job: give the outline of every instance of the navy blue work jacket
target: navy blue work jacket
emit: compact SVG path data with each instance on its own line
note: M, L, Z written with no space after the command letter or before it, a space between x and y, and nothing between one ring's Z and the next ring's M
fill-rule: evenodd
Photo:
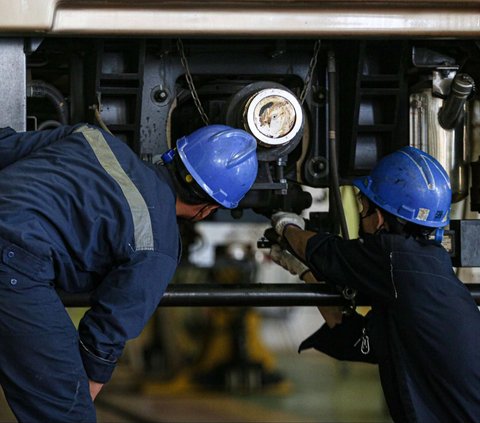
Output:
M50 130L20 133L8 128L0 129L0 238L3 244L13 244L19 253L13 258L3 254L3 262L33 278L51 280L57 288L72 293L91 292L93 304L80 323L79 330L82 357L88 376L99 383L108 381L127 340L138 335L156 308L178 264L181 248L175 208L175 195L167 169L158 169L143 162L125 143L111 135L94 127L82 126L65 126Z
M301 344L300 350L313 347L337 359L378 363L382 386L391 415L395 422L443 423L448 422L480 422L480 313L470 293L454 274L448 253L438 244L385 233L374 235L368 235L362 240L346 240L327 234L319 234L309 240L307 247L307 262L317 278L330 284L353 287L371 299L373 309L364 317L358 314L344 318L342 323L332 329L325 325Z

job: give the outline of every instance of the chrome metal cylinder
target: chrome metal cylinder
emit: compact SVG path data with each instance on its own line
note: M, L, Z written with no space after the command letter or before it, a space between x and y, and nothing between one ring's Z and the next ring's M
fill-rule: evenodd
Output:
M465 116L462 123L455 128L446 130L440 126L438 118L439 112L444 104L444 100L433 96L431 89L425 89L410 95L410 145L420 149L434 156L442 165L450 176L453 203L460 201L468 195L469 177L468 167L469 157L468 140L466 127L468 123L468 109L465 110Z

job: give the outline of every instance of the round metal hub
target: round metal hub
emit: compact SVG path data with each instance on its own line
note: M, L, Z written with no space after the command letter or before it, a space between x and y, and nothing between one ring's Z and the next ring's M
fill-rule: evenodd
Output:
M286 90L275 88L270 88L259 91L247 101L244 112L246 117L247 129L256 137L260 144L266 147L280 146L288 143L298 134L302 127L303 118L303 114L301 106L297 98L292 94Z

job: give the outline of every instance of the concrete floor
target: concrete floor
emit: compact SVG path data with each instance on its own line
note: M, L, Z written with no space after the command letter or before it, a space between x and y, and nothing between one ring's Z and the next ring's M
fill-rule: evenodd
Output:
M151 372L146 375L141 370L145 364L142 360L142 338L131 343L110 381L96 400L98 423L257 423L391 423L384 401L376 366L359 363L341 363L312 350L298 354L296 350L300 342L320 326L318 310L311 307L300 307L283 314L262 315L261 328L254 331L261 339L260 343L274 363L274 370L283 376L282 383L274 384L268 389L262 389L251 392L221 392L188 382L189 368L182 364L172 380L168 382ZM0 423L15 422L0 389ZM179 320L184 310L170 310L161 313L162 320L171 323ZM226 353L224 344L214 344L219 357L224 357ZM73 317L76 322L84 312L76 309ZM182 356L181 352L173 341L175 355ZM195 320L199 318L199 312L194 313ZM201 340L201 335L197 333L195 337ZM144 333L148 340L148 328Z
M143 394L136 388L141 380L136 380L130 373L128 367L119 367L110 384L106 387L97 400L98 423L122 423L133 422L137 423L170 422L192 423L209 422L238 423L242 422L283 423L319 423L390 422L384 403L376 367L367 364L351 363L346 364L337 362L321 354L313 352L305 352L300 355L293 352L276 354L278 369L286 379L281 388L249 393L224 393L198 389L157 393ZM1 395L0 400L0 423L15 421Z
M287 380L280 387L251 393L222 393L206 390L196 390L180 393L140 394L121 388L126 384L113 380L111 386L103 392L98 407L100 412L114 411L124 418L131 418L133 422L148 423L161 422L204 423L210 422L239 423L319 423L323 422L336 423L384 423L391 422L387 412L379 382L377 368L371 365L356 363L340 363L316 352L305 352L300 355L293 352L276 354L278 369ZM99 414L99 422L110 423L109 417Z

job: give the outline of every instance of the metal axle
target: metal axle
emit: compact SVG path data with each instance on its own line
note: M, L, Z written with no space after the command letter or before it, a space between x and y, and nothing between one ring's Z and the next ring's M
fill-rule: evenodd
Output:
M159 306L164 307L193 307L202 306L206 307L227 306L244 306L267 307L290 306L322 306L343 305L348 304L339 293L333 292L332 288L324 284L264 284L196 284L179 283L168 286ZM84 307L90 305L90 298L88 294L72 294L60 293L63 302L66 307ZM480 284L465 284L476 303L480 305ZM356 300L356 305L371 305L366 300L359 296Z

